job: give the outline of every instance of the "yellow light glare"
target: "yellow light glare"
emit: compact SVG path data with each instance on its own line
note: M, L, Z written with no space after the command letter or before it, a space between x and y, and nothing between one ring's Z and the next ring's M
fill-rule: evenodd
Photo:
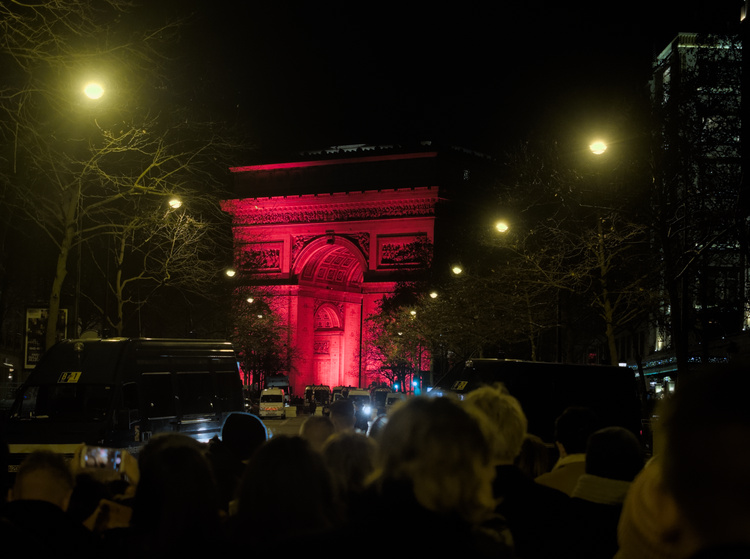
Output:
M237 272L233 269L227 269L225 272L226 276L230 277L234 277L236 273Z
M430 298L434 299L438 297L438 293L435 291L433 291L429 293Z
M172 209L176 209L180 208L182 204L181 200L177 198L174 198L169 201L169 205Z
M607 149L607 144L600 140L596 140L598 141L593 142L589 147L592 153L599 155L604 153Z
M452 272L457 275L461 274L463 270L461 266L457 265L454 265L452 268Z
M104 88L100 84L91 82L84 87L84 94L91 99L98 99L102 97L104 93Z
M495 226L498 232L503 233L508 231L509 227L509 225L504 221L498 221Z

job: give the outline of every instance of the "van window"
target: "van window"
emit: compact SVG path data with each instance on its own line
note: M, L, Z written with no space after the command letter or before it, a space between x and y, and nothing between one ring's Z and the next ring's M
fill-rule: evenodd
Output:
M111 387L106 385L79 384L47 384L35 386L28 386L19 399L20 404L14 413L14 417L46 419L63 422L78 422L103 421L107 416L111 398Z
M143 383L144 399L148 408L147 413L149 418L170 417L176 416L175 397L170 373L167 372L163 373L144 373L142 376Z
M221 409L217 411L225 411L243 409L243 404L241 394L241 385L238 373L233 369L228 371L217 371L215 375L217 404Z
M205 372L178 372L176 376L180 405L182 415L213 413L213 390L211 374L207 371Z
M262 394L261 396L261 400L262 402L273 403L279 403L283 402L283 395L281 394Z

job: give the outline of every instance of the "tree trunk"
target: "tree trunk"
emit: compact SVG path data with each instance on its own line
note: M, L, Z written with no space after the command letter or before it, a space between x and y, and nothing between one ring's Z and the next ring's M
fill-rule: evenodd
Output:
M80 194L80 189L72 189L71 196L68 200L65 209L65 228L63 237L60 244L54 278L50 294L45 344L45 349L48 349L57 342L57 326L59 321L62 287L67 275L67 263L71 248L77 232L77 212ZM77 311L73 319L78 322ZM73 324L74 328L77 334L77 325Z

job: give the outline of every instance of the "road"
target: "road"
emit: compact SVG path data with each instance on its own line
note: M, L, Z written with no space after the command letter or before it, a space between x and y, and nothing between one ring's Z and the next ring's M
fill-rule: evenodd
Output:
M274 436L277 435L297 435L302 424L307 415L301 415L293 417L289 417L285 419L268 418L264 420L265 425L270 429Z

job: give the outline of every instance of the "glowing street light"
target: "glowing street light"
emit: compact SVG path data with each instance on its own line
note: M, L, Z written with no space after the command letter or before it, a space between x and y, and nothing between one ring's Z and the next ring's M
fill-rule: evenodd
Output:
M459 265L454 265L452 268L452 270L453 274L458 275L460 275L463 271L462 267Z
M503 233L507 232L509 230L509 226L507 222L503 220L499 220L501 221L496 222L495 227L498 232Z
M433 299L437 298L438 297L438 293L436 291L432 291L429 293L429 297Z
M104 94L104 90L103 86L94 82L92 82L85 85L83 90L85 95L91 99L95 100L101 98Z
M236 275L236 271L235 270L230 268L225 270L225 275L230 278L235 276Z
M170 199L168 203L171 209L179 209L182 205L182 201L178 198L174 198Z
M607 145L604 141L598 140L590 144L589 148L594 155L600 155L604 153L607 149Z

